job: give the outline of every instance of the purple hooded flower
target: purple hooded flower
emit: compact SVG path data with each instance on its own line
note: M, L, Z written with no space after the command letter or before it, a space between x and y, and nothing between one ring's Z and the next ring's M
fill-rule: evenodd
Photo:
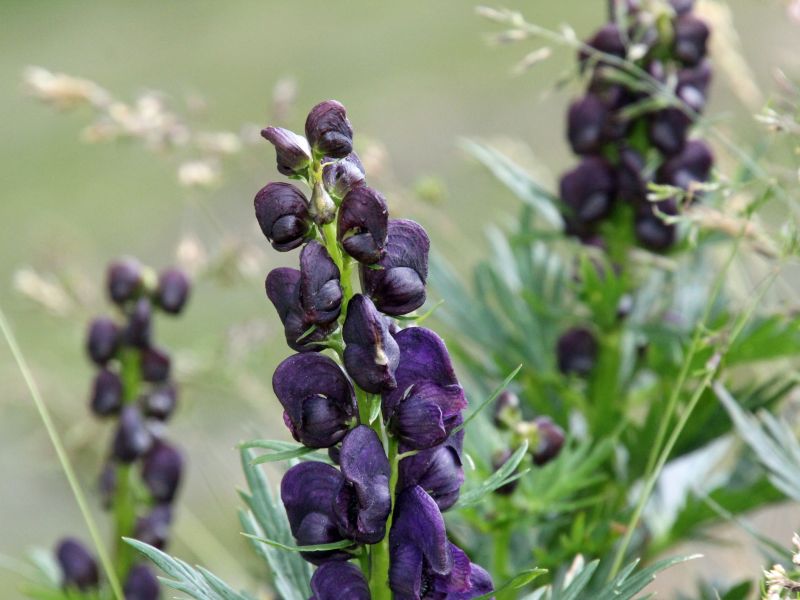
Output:
M548 417L539 417L534 420L538 433L538 440L537 445L533 450L533 460L536 465L541 466L549 462L558 456L562 448L565 441L565 435L563 430Z
M116 433L112 445L112 456L117 460L123 463L132 463L147 452L153 444L153 437L146 425L139 410L136 406L128 405L122 409Z
M596 51L616 56L620 58L624 58L626 54L626 49L619 27L614 23L608 23L601 28L589 39L584 43L588 46ZM588 50L582 49L579 52L579 60L582 62L586 61L591 55Z
M667 108L651 114L648 125L648 135L651 143L660 151L667 156L671 156L681 151L684 146L689 128L692 120L681 110L677 108Z
M691 68L685 68L679 71L676 92L679 98L686 104L695 111L699 113L703 111L706 103L708 88L712 78L712 71L710 62L706 59L695 67Z
M275 307L284 326L285 337L288 345L293 349L299 352L320 351L325 347L319 343L323 341L333 329L335 322L325 326L316 325L308 321L300 303L300 287L301 273L298 269L286 268L278 268L270 271L265 282L266 294ZM308 334L313 325L314 329Z
M140 360L140 370L142 378L146 381L152 383L162 383L169 379L171 368L171 360L169 354L164 350L153 346L142 349Z
M354 564L347 562L328 562L318 567L311 578L310 584L313 595L309 600L370 600L371 596L368 584L360 569Z
M123 589L125 600L158 600L160 597L160 585L156 576L148 566L144 565L135 565L130 570Z
M170 418L174 411L177 403L177 387L173 384L169 383L150 390L141 400L141 408L146 416L161 421L166 421Z
M275 147L276 153L277 168L280 173L289 177L302 174L307 168L311 160L311 149L309 143L304 137L284 128L268 127L261 131L261 135Z
M394 373L399 362L399 349L396 341L390 333L386 322L369 298L357 293L349 303L342 333L346 346L344 352L344 363L348 373L361 388L371 393L379 393L396 388Z
M656 252L662 252L667 250L674 244L676 237L676 225L666 222L658 212L673 216L678 213L675 201L670 199L642 206L636 217L634 228L637 240L645 247Z
M698 64L706 55L706 49L710 31L707 25L699 18L687 14L680 17L676 20L675 25L674 50L675 56L685 64L690 66Z
M556 350L558 368L564 375L574 373L583 377L588 376L594 367L598 351L598 345L593 333L588 329L581 327L574 327L565 332L558 340Z
M365 170L359 158L355 152L352 152L342 159L336 160L326 156L323 160L323 182L325 187L329 194L339 199L343 199L351 190L365 184Z
M97 587L99 583L99 574L97 564L95 559L81 542L73 538L67 538L60 541L56 549L56 557L60 567L62 576L62 584L65 588L76 589L85 592Z
M389 221L387 242L385 254L374 268L362 265L360 271L363 291L371 298L378 309L385 314L395 316L406 314L422 306L426 298L425 284L428 272L428 255L430 244L428 236L423 227L413 221L399 219Z
M432 331L419 327L412 327L399 332L395 337L400 350L400 362L395 373L397 388L383 395L382 408L390 429L404 445L414 449L426 449L443 443L461 420L461 412L468 405L463 389L458 383L444 342Z
M282 182L274 182L266 185L255 195L254 204L256 218L263 233L277 251L288 251L298 247L307 239L310 233L310 219L308 211L308 201L301 191L291 184Z
M355 259L364 264L372 264L378 261L383 255L387 244L388 222L388 211L387 204L383 196L378 192L365 186L360 186L350 190L344 198L340 210L338 221L338 237L346 252Z
M327 448L339 442L345 435L357 417L357 407L352 386L338 364L328 357L318 354L305 353L291 356L280 363L273 376L273 389L284 409L284 419L294 438L306 446L314 448Z
M145 516L138 518L135 525L134 534L135 539L162 550L165 548L169 538L169 531L172 519L172 509L170 505L166 504L158 504Z
M592 154L598 152L605 141L604 134L606 127L606 122L609 116L606 104L597 96L590 93L570 105L568 113L568 139L573 150L577 154Z
M324 544L342 541L345 537L340 533L334 511L334 502L344 479L342 475L336 468L321 462L307 461L293 466L285 473L281 482L281 498L285 508L292 533L299 545L303 546ZM303 557L314 564L320 564L329 560L347 560L352 556L348 553L340 550L304 552Z
M125 258L110 264L107 271L107 287L110 298L115 303L121 305L135 298L141 291L143 285L142 272L142 267L135 259Z
M568 220L583 224L595 223L609 214L613 203L615 192L615 181L613 169L605 159L598 157L587 157L575 168L564 175L560 182L560 195L561 199L569 210Z
M103 417L118 414L122 406L122 398L123 394L122 383L118 375L110 370L104 368L99 371L94 380L90 403L92 412L99 417Z
M147 454L144 459L141 473L143 481L150 492L154 500L160 503L171 503L177 492L181 479L183 468L183 458L181 453L173 446L163 441L158 441Z
M398 491L417 485L424 489L434 500L442 512L446 511L456 503L459 497L460 489L464 482L464 474L461 457L463 438L463 429L456 434L451 436L442 444L402 459L399 464ZM405 452L408 448L400 447L401 451Z
M645 173L645 161L643 156L637 151L630 148L622 148L619 154L619 163L617 169L617 180L619 197L623 200L634 204L646 201L647 189L647 181Z
M389 540L390 552L389 586L394 593L395 600L468 600L492 591L492 581L483 569L471 563L464 552L448 541L443 518L435 502L420 486L413 486L399 493Z
M157 287L155 294L155 300L158 306L167 313L175 315L180 313L183 309L189 297L191 284L185 273L179 269L172 268L163 270L159 275Z
M145 348L150 345L152 325L152 305L148 298L142 297L136 301L128 317L128 321L123 334L125 344L141 348Z
M90 324L86 345L88 353L92 361L101 366L105 365L116 353L118 349L120 341L120 333L119 328L115 322L108 318L101 317L93 320Z
M311 241L303 249L300 256L299 300L305 314L305 320L310 323L320 325L327 325L336 320L340 314L343 295L340 279L340 272L323 245L315 241Z
M691 187L693 182L704 182L708 180L713 163L713 153L705 142L698 140L690 140L682 152L665 162L658 171L658 182L667 184L687 190Z
M353 130L347 117L345 107L336 100L328 100L316 105L309 113L305 125L306 136L314 152L319 155L334 158L345 158L352 150Z
M334 507L340 531L348 538L364 544L374 544L380 542L385 536L387 519L391 511L391 497L389 486L391 468L382 444L375 431L365 425L360 425L348 432L343 441L340 456L341 473L344 479L335 499Z

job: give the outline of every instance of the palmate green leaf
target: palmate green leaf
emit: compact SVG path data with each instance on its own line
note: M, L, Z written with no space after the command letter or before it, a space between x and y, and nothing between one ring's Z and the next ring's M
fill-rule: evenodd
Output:
M526 440L522 444L501 467L485 480L477 488L462 493L456 507L458 509L474 505L480 502L483 498L497 489L521 477L529 472L529 469L515 475L514 472L527 453L528 445Z
M129 538L122 539L153 562L168 577L158 577L164 585L181 592L197 600L253 600L252 596L235 591L216 576L201 567L193 567L181 560L173 557L145 543Z

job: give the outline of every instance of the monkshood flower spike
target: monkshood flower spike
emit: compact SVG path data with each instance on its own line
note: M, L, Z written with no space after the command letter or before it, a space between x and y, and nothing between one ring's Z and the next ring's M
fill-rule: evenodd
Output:
M318 566L311 580L312 600L351 598L355 600L467 600L493 592L491 577L448 540L442 513L457 502L463 482L462 450L467 399L454 370L444 341L432 331L415 325L415 311L425 304L430 242L424 227L410 220L390 218L387 200L379 191L367 186L365 168L353 151L353 131L343 106L332 99L313 107L306 120L305 137L284 129L265 128L262 135L276 147L278 171L307 185L304 192L286 182L270 182L258 192L254 203L256 218L268 242L279 252L299 248L298 267L274 268L266 277L265 290L283 325L287 343L296 353L281 361L272 378L273 389L284 410L284 421L293 437L305 447L288 453L293 457L325 449L330 461L307 460L288 468L281 481L281 497L300 556Z

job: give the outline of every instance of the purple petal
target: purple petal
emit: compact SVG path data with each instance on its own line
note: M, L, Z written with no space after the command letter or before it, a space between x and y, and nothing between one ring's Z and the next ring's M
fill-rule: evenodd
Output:
M396 388L394 373L399 363L400 355L399 346L389 331L387 323L368 297L357 294L349 302L342 334L345 342L344 361L348 373L361 388L371 393L379 393Z
M281 251L288 251L301 245L309 237L310 227L310 217L308 211L308 202L304 195L293 185L281 182L273 182L261 189L256 195L254 201L255 214L262 232L276 250Z
M432 381L423 381L412 386L396 408L389 421L389 427L404 445L414 449L427 449L444 442L456 424L461 412L467 405L463 390L459 385L442 386Z
M340 272L323 245L315 241L311 241L303 248L300 258L301 273L299 286L300 302L305 314L306 320L313 324L326 325L336 320L341 312L341 304L343 296L340 281Z
M314 151L320 155L328 156L334 158L345 158L352 150L352 144L353 130L347 117L345 107L337 101L329 100L321 103L312 108L308 115L305 126L306 136Z
M444 444L419 452L400 461L399 468L398 489L402 490L417 485L421 487L435 500L441 512L449 509L457 502L461 487L464 481L464 473L461 458L461 448L463 437L463 429L456 434L450 436ZM401 451L406 452L409 448L401 445Z
M311 149L307 140L303 137L289 130L283 128L269 127L262 130L261 135L272 144L276 150L277 168L280 173L287 176L299 174L306 169L311 159Z
M301 274L298 270L290 268L278 268L270 271L265 282L267 296L273 304L284 326L285 337L288 345L293 349L299 352L314 352L322 350L323 346L317 343L325 339L334 327L317 325L310 335L306 333L313 324L307 321L300 304L299 291Z
M310 583L313 595L309 600L371 600L370 591L366 580L360 569L350 562L330 562L319 566L313 575Z
M174 499L180 484L183 468L183 457L177 449L163 441L158 441L145 457L142 466L142 479L154 499L158 502L170 503Z
M378 192L365 186L353 188L344 198L339 212L338 227L338 237L344 248L353 258L364 264L371 264L376 262L382 257L387 244L388 226L388 208L384 197Z
M610 164L602 158L592 156L583 159L578 166L564 175L560 182L560 197L571 213L567 215L570 220L574 220L581 224L589 224L597 222L609 214L614 199L615 189L614 174Z
M354 188L364 185L365 181L365 173L364 168L359 158L355 152L352 152L344 158L332 163L329 161L334 160L326 156L322 163L327 163L323 168L323 181L328 193L337 198L342 199Z

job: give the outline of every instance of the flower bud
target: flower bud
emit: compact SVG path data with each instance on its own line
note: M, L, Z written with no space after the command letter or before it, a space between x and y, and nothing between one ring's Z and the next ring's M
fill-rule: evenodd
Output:
M107 285L109 296L114 303L121 305L135 298L141 291L143 286L142 269L140 264L134 259L127 258L111 263L107 272Z
M494 416L493 420L496 427L500 429L507 429L521 419L520 403L517 394L507 389L502 391L495 401L494 408Z
M283 252L291 250L301 245L311 234L307 200L301 191L291 184L282 182L274 182L268 184L257 193L254 200L255 214L262 232L276 250Z
M95 559L81 542L73 538L67 538L60 541L56 549L56 557L60 567L63 587L67 589L76 589L82 592L87 592L99 586L99 573Z
M396 385L394 374L398 364L400 355L398 345L390 333L386 323L369 298L358 293L349 302L342 332L346 346L344 352L344 363L348 373L358 386L370 393L379 393L393 389Z
M575 168L564 175L560 182L560 196L565 205L572 212L567 217L568 221L573 221L579 224L592 224L602 219L610 213L615 193L614 173L609 163L604 159L597 157L587 157Z
M156 383L161 383L165 381L169 378L171 367L171 360L168 354L164 350L154 347L149 347L142 350L140 361L140 370L142 378L147 382Z
M118 349L120 340L119 339L120 335L119 328L115 322L108 318L101 317L93 320L90 324L87 340L87 350L91 360L100 366L105 365L116 353Z
M464 474L461 456L464 435L462 430L451 436L442 444L407 457L400 461L397 489L401 490L418 485L426 491L434 500L442 513L453 506L459 499L460 489L464 482ZM406 447L401 446L402 453L410 449Z
M123 589L125 600L159 600L160 596L160 585L157 578L148 566L140 564L132 567L129 572Z
M151 337L152 311L150 299L142 297L136 301L128 317L127 325L124 331L124 340L127 345L143 348L149 346Z
M510 459L514 452L512 449L505 449L495 453L492 458L492 467L494 471L498 470ZM510 482L496 489L495 493L502 496L509 496L515 491L519 483L518 479Z
M676 57L685 64L691 66L698 64L706 55L707 49L707 44L710 33L708 26L701 20L689 14L680 17L676 20L675 25L674 46L673 50Z
M109 460L103 467L97 481L97 489L100 497L101 505L106 511L112 508L116 491L117 478L116 473L116 465Z
M284 128L269 127L261 130L261 135L275 147L278 171L286 176L302 175L311 161L311 149L309 143L304 137Z
M338 238L347 253L358 261L364 264L373 264L382 258L387 243L388 225L388 209L384 197L378 192L365 186L361 186L353 189L345 196L340 209L338 223Z
M415 310L424 304L426 297L425 285L428 272L428 255L430 244L427 234L422 226L411 220L398 219L389 221L386 252L377 264L377 268L361 266L360 273L363 290L372 300L377 308L385 314L395 316L406 314Z
M177 402L177 390L174 384L169 383L155 388L145 395L142 399L142 410L147 417L162 421L167 421L171 416L175 409Z
M300 286L301 272L295 269L287 268L278 268L272 270L268 275L265 282L267 296L273 304L284 326L285 337L288 345L298 352L320 351L325 347L319 343L325 339L336 325L335 320L329 325L315 325L307 320L300 302ZM313 327L311 333L307 332Z
M635 223L635 235L641 245L655 252L662 252L667 250L674 244L676 237L676 226L667 222L655 211L673 216L677 214L677 207L673 199L669 199L655 203L651 203L642 207L636 216Z
M543 466L558 456L565 441L565 435L563 430L548 417L537 417L534 422L538 431L538 441L533 453L533 462L538 466Z
M181 479L183 468L183 458L180 452L173 446L163 441L158 441L146 455L142 464L142 479L156 503L171 503L177 492Z
M317 181L314 185L309 208L309 213L317 225L322 226L332 222L335 218L336 214L336 205L321 181Z
M112 446L112 456L121 463L132 463L147 452L153 444L153 438L144 421L137 407L129 405L123 408Z
M352 385L340 368L333 360L320 354L303 353L291 356L283 361L274 372L272 382L274 391L284 410L284 420L296 440L309 447L316 448L327 448L341 441L357 417L357 406Z
M706 59L694 68L684 68L678 72L678 80L676 90L678 97L687 105L695 111L699 113L705 108L707 92L712 78L712 72L710 62Z
M604 133L608 116L608 109L600 98L592 94L587 94L586 96L572 103L569 108L568 115L568 139L573 150L577 154L591 154L599 152L604 141Z
M323 180L325 187L330 194L338 199L342 199L353 189L365 184L365 170L359 158L355 152L352 152L344 158L334 162L330 161L336 160L328 157L323 158Z
M332 323L339 317L343 297L339 269L333 261L324 246L318 242L312 240L303 249L300 256L300 268L299 297L306 321L313 324L324 325Z
M123 393L122 382L117 374L107 369L103 368L96 374L93 384L90 406L93 413L99 417L105 417L119 413L122 407Z
M172 268L166 269L160 273L155 294L155 301L160 308L166 312L173 315L178 314L182 311L188 299L190 292L190 281L183 271Z
M305 125L306 136L314 152L321 156L326 156L334 158L345 158L352 150L353 130L347 117L345 107L337 101L329 100L321 103L312 108L308 115Z
M172 508L167 504L158 504L146 515L137 519L134 532L134 538L161 550L166 547L169 537L169 531L172 519Z
M310 584L313 596L308 600L371 600L372 597L365 576L357 566L351 563L334 561L325 563L318 567L311 578Z
M614 23L608 23L600 29L589 39L584 43L588 46L599 52L616 56L620 58L624 58L626 54L626 49L619 27ZM592 55L588 50L582 49L579 52L579 60L583 63ZM602 63L602 57L598 60Z
M689 128L692 120L682 111L676 108L668 108L656 112L651 115L648 125L648 135L651 142L659 151L668 156L674 155L681 151L684 146Z
M700 140L691 140L686 145L683 151L679 154L666 161L658 171L658 182L689 190L693 183L708 181L713 163L713 153L707 144Z
M580 327L576 327L568 330L558 339L556 351L558 368L565 375L574 373L582 377L588 376L594 367L596 361L598 349L597 341L590 330Z

